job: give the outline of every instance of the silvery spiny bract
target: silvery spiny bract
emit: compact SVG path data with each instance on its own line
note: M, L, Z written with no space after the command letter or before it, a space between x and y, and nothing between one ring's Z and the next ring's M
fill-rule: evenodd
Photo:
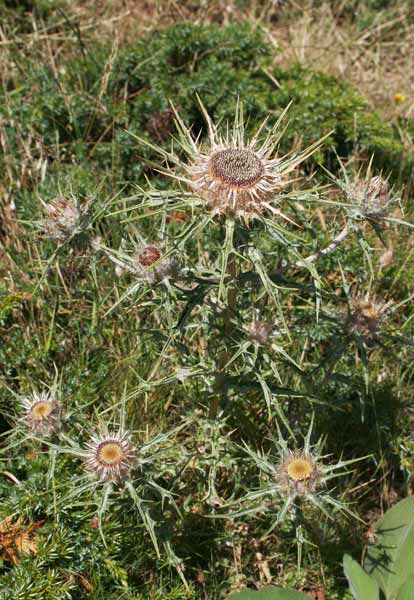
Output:
M221 128L213 122L200 100L200 106L208 128L208 143L202 142L199 137L194 138L193 134L176 112L176 121L178 132L178 145L188 159L183 161L176 153L166 151L145 140L140 140L155 150L171 164L171 168L159 169L162 173L179 181L191 192L196 204L203 206L214 215L221 215L243 219L246 223L252 218L268 213L285 218L278 205L290 181L288 175L293 171L320 146L322 140L316 142L302 152L281 156L277 151L283 133L281 125L287 111L285 110L274 125L266 131L268 121L267 117L250 139L246 139L244 116L241 101L237 104L235 116L232 127Z
M329 489L328 482L335 478L343 476L349 472L346 467L362 459L340 460L333 462L330 456L324 456L322 452L325 440L321 437L316 443L312 444L311 439L313 424L313 418L301 448L296 444L292 450L288 442L282 435L279 429L277 438L272 438L272 448L268 454L256 451L245 445L245 449L259 470L261 477L261 485L257 490L251 491L232 503L240 507L234 516L240 516L246 514L268 512L272 514L273 527L290 515L291 510L295 508L297 502L307 501L323 512L328 518L332 518L332 510L350 513L347 505L335 497L334 491Z
M24 397L21 401L24 412L24 414L21 418L21 422L34 434L49 435L57 431L61 428L62 420L62 407L60 402L56 396L56 388L51 390L39 392L35 391L29 396Z

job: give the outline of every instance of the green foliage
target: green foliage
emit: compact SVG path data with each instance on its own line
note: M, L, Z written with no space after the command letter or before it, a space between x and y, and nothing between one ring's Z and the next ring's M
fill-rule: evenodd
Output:
M239 593L233 594L229 597L229 600L304 600L308 598L308 596L302 593L289 590L280 589L273 587L267 587L257 591L244 591Z
M414 498L410 497L405 499L389 510L376 524L374 529L375 543L370 545L365 562L366 571L354 560L348 555L344 555L343 566L350 588L355 600L379 600L380 588L384 594L384 600L411 600L414 587L414 566L412 561L414 538ZM307 596L292 590L284 590L268 587L256 592L247 590L230 596L231 600L298 600Z
M379 600L379 587L376 581L369 576L360 566L357 562L352 559L349 555L345 555L343 561L344 571L348 581L352 594L356 600Z
M396 600L411 600L412 596L413 596L414 584L414 577L410 577L401 587L398 592L398 594Z
M371 110L367 101L350 85L333 77L298 66L286 71L279 69L275 74L281 86L280 90L272 95L282 107L293 99L293 105L289 114L291 121L287 137L289 141L299 136L305 145L332 130L332 134L327 142L328 148L326 155L330 168L334 159L329 150L329 144L342 157L346 157L356 150L362 150L368 155L374 155L377 166L395 170L395 175L412 164L405 160L403 148L392 125L384 120L376 113Z
M364 566L368 573L377 581L388 600L394 600L398 595L399 591L403 585L408 585L406 582L414 577L414 565L412 558L414 551L414 498L410 497L403 500L393 507L376 523L374 531L376 538L375 543L369 546Z
M55 71L42 63L35 65L16 57L19 69L27 72L26 79L10 79L3 88L3 94L7 94L9 106L0 108L4 117L8 147L23 158L24 150L18 140L23 136L41 141L44 156L58 168L65 162L87 163L91 173L99 167L102 177L116 167L119 179L137 180L147 171L146 160L154 157L147 151L137 151L134 139L124 131L166 144L174 130L170 101L178 108L183 119L192 125L194 132L205 129L195 94L200 95L213 120L232 118L233 107L237 97L243 98L246 112L250 117L249 129L255 127L270 112L277 115L292 101L289 129L281 148L288 151L299 138L305 146L333 130L324 150L317 155L317 160L324 160L329 168L336 168L335 150L342 158L361 150L368 156L374 154L377 165L397 176L402 173L410 175L412 164L391 124L383 121L370 107L366 100L349 84L324 74L297 66L286 68L272 67L270 48L259 29L254 30L247 24L223 27L180 23L152 34L112 56L107 46L77 47L78 57L63 61ZM9 122L11 109L14 118ZM212 86L212 80L221 84Z
M388 510L385 514L375 525L373 534L375 541L369 546L364 565L365 571L349 556L345 555L343 560L344 570L352 592L356 600L378 600L381 588L384 595L385 600L406 600L412 597L414 577L414 565L411 559L414 548L414 498L409 497Z

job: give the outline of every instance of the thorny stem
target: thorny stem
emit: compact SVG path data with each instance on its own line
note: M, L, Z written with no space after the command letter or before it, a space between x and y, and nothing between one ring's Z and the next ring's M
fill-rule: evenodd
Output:
M297 550L297 561L298 571L300 572L301 568L302 558L302 552L304 540L303 527L303 516L301 502L299 498L296 498L293 511L293 522L295 529L296 534Z
M124 261L116 257L101 244L99 240L95 240L93 244L96 251L101 251L112 262L117 266L132 273L136 273L136 270Z
M297 267L301 267L314 262L320 258L330 253L335 250L342 241L346 238L349 233L349 227L347 223L340 233L324 248L302 260L296 262L293 266Z
M229 281L229 285L227 297L227 305L223 315L223 321L225 338L230 341L234 328L233 318L236 312L238 290L237 281L240 269L234 252L232 252L227 263L226 270L226 274ZM216 380L216 388L214 397L210 405L209 418L215 418L219 407L220 397L223 392L225 375L224 374L224 367L230 358L230 352L226 349L218 359L218 364ZM234 244L237 250L240 244L240 240L236 230L236 234L233 239Z
M226 272L230 276L230 281L234 280L234 285L232 285L228 291L228 302L227 307L225 311L224 318L224 326L226 337L230 336L234 328L234 324L232 323L232 319L236 312L237 296L238 289L236 283L238 275L238 271L236 258L233 253L229 259Z

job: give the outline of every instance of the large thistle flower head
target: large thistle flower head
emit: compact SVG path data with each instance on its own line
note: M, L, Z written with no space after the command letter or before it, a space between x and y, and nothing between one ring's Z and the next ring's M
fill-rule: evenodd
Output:
M322 140L317 142L301 153L293 153L287 156L278 156L277 149L282 136L281 125L287 109L282 114L275 125L267 130L268 117L264 120L250 140L246 138L242 102L237 103L233 125L221 129L213 122L200 100L199 103L208 128L208 142L202 142L199 137L194 138L191 131L177 114L178 143L186 156L186 160L181 160L175 154L166 152L159 148L152 147L160 152L168 161L176 164L177 168L172 171L168 169L162 172L182 182L206 208L214 214L243 218L258 217L266 212L281 214L277 206L280 202L282 193L289 182L287 175L319 147Z
M321 485L322 473L313 455L302 450L288 450L284 456L279 466L277 474L277 480L280 486L281 490L291 496L304 496L315 493Z
M336 463L330 461L322 453L325 440L321 438L313 445L311 439L313 427L313 417L308 430L304 438L302 448L297 442L293 449L278 430L278 438L275 442L278 455L278 460L272 477L281 496L285 498L285 512L296 498L306 498L323 510L323 502L336 503L330 495L326 485L329 479L345 474L345 472L333 473L345 465L347 461L340 461Z
M287 174L291 171L304 159L305 155L287 158L278 156L277 149L281 136L278 132L280 121L268 133L261 142L260 138L268 119L263 122L251 139L246 140L242 106L239 102L237 107L233 127L225 133L220 133L203 106L201 107L207 123L209 135L209 143L203 146L193 141L188 132L190 162L185 166L190 186L205 202L207 207L214 213L240 216L257 216L272 209L272 203L277 202L278 195L288 183Z
M62 420L62 408L60 402L57 400L54 389L40 392L34 391L31 395L26 397L21 400L22 407L24 413L21 420L30 431L35 434L50 435L57 431L61 428Z
M135 449L131 441L130 433L122 429L112 430L102 427L92 435L84 450L83 455L84 463L86 470L95 475L99 481L109 481L120 484L129 478L131 469L134 463L136 456Z

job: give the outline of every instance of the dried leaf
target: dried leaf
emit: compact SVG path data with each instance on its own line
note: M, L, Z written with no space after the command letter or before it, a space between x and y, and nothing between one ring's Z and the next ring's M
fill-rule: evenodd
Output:
M32 536L33 532L42 525L45 521L39 521L31 523L25 528L22 527L23 517L19 517L13 524L13 517L8 515L0 524L0 558L6 561L10 561L17 565L19 561L18 554L36 554L37 548L36 540Z

